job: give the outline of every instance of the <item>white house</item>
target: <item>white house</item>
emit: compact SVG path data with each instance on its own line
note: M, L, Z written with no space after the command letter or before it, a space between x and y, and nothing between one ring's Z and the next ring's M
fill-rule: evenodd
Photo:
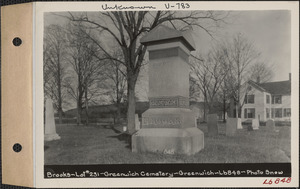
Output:
M242 108L241 116L243 121L250 120L255 118L261 121L266 121L269 119L273 119L279 121L290 121L291 111L291 79L285 81L272 82L264 83L258 83L251 81L248 82L248 89L244 100L244 104Z

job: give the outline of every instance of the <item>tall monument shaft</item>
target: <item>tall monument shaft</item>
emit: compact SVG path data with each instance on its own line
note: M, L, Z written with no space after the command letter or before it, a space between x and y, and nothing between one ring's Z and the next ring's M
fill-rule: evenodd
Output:
M142 114L142 123L141 130L134 134L132 138L132 148L133 152L161 152L177 154L186 154L191 155L201 150L204 146L204 137L203 132L199 130L196 126L194 114L189 108L189 72L190 68L188 62L190 52L195 49L191 37L188 33L183 33L165 26L158 26L142 39L141 43L147 46L149 54L149 95L148 93L150 108Z

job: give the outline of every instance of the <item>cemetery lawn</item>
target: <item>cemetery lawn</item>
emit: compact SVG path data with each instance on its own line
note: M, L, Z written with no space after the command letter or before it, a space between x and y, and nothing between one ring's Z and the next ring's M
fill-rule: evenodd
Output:
M269 131L265 126L261 126L259 130L253 131L247 131L246 127L238 131L236 135L232 137L225 136L225 124L221 123L219 126L219 136L208 136L207 131L207 127L204 123L198 127L204 132L205 138L205 148L198 153L192 156L180 155L171 155L160 153L148 153L140 154L131 152L130 143L130 137L108 127L94 126L56 125L57 133L61 136L60 140L45 142L45 165L61 165L84 164L130 164L153 163L255 163L278 162L290 162L291 146L291 131L290 126L285 126L275 127L279 132Z

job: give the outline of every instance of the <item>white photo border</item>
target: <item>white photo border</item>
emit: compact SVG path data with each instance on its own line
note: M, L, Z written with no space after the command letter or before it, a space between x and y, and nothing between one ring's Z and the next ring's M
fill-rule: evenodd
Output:
M139 1L129 1L123 2L109 1L107 2L38 2L34 3L34 7L35 17L33 18L35 26L33 27L35 35L34 43L34 65L35 71L33 76L34 94L34 110L35 114L34 131L35 140L33 145L35 150L34 158L35 162L35 186L41 188L53 188L60 187L67 188L80 187L84 188L97 187L120 187L124 188L129 187L213 187L296 187L299 183L299 129L298 125L299 121L299 114L295 113L292 114L292 122L297 127L292 127L291 140L292 144L291 148L292 178L291 183L280 183L277 185L264 185L263 183L266 177L240 177L236 178L232 177L177 178L91 178L69 179L44 179L44 142L43 119L43 102L44 98L43 89L43 46L44 12L75 11L104 11L101 7L104 3L110 6L117 4L125 6L133 6L137 7L143 5L155 6L156 10L165 10L165 4L168 1L160 2L162 1L153 2L147 1L143 2ZM194 1L190 2L184 1L184 3L189 3L190 7L189 10L291 10L291 44L292 48L291 55L292 87L292 112L299 112L299 11L299 2L260 2L256 1L236 2L219 2L215 1L211 2L200 2ZM268 179L276 179L276 177L268 177Z

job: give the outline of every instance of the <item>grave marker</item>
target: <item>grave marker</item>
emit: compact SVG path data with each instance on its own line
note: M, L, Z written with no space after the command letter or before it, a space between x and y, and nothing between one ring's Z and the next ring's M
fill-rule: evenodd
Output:
M275 123L273 119L269 119L266 123L266 127L270 130L275 130Z
M237 129L243 129L242 125L241 118L237 118Z
M135 114L135 127L136 131L140 130L140 123L138 114Z
M237 130L238 119L236 118L227 118L226 123L226 136L234 136Z
M141 39L141 43L147 46L149 54L149 98L150 108L142 114L142 128L132 136L132 152L156 152L172 154L185 154L189 155L197 153L204 148L204 133L196 127L195 118L194 114L189 108L189 75L190 67L188 63L188 59L191 51L195 50L195 46L191 35L188 30L182 32L160 25L155 28Z
M46 102L45 120L45 131L44 140L47 141L57 140L61 138L56 132L56 128L55 124L54 115L53 103L51 99L47 99Z
M252 126L253 130L258 130L259 128L259 120L257 119L253 119L252 122Z
M214 135L218 135L218 118L217 114L209 114L208 113L207 118L208 134L212 136Z

